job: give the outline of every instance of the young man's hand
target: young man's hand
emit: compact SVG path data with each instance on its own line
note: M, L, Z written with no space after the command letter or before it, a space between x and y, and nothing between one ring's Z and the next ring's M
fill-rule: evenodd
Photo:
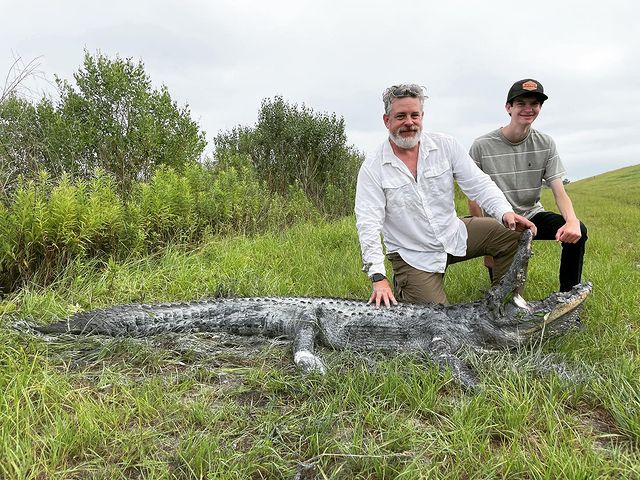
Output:
M558 229L555 237L557 241L565 243L569 243L573 244L578 242L581 237L581 233L580 224L577 218L576 220L565 223L562 227Z
M373 291L371 296L368 302L370 304L375 303L375 307L380 307L382 302L386 307L390 307L392 305L390 304L397 305L398 303L393 294L393 292L388 280L386 278L384 279L373 283Z

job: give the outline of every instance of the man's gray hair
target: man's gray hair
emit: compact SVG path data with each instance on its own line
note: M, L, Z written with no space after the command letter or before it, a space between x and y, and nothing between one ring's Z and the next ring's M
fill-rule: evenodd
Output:
M394 85L385 89L382 97L386 114L390 115L393 100L397 98L403 98L408 97L420 99L421 107L424 108L424 99L429 97L425 94L426 89L425 87L417 84L402 84L398 85Z

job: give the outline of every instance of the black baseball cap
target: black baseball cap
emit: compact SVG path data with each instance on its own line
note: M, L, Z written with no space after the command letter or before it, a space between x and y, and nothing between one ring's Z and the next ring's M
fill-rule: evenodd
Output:
M512 85L508 93L507 98L507 102L509 102L515 98L522 95L528 94L532 94L538 97L542 101L548 100L548 96L544 94L544 90L542 84L536 80L532 79L524 79L516 82Z

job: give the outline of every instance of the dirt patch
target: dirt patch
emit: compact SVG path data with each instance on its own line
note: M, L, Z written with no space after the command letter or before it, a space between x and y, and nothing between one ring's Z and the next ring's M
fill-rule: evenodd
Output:
M602 406L589 405L585 403L581 403L577 408L566 407L580 423L586 434L593 437L595 446L604 449L626 449L630 450L634 449L634 443L617 425L615 420L611 413Z

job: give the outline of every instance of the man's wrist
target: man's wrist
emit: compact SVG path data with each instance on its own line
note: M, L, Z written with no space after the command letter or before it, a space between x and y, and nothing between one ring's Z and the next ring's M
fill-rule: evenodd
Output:
M384 274L380 273L374 273L369 277L373 284L374 283L387 279L386 278L386 276Z

